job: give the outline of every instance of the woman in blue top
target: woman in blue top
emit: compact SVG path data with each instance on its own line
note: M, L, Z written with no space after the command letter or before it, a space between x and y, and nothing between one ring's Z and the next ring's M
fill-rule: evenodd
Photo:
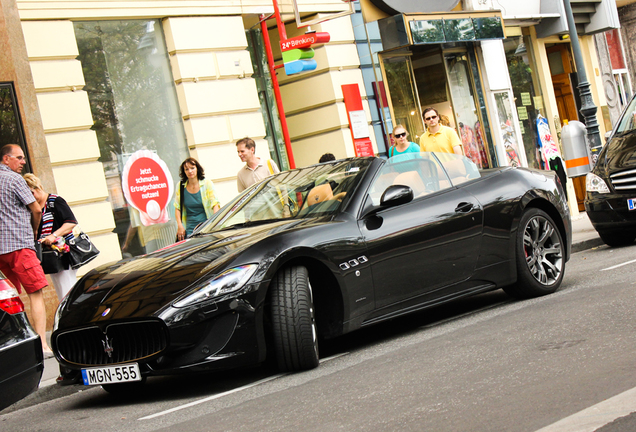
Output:
M420 153L420 147L416 143L408 141L408 133L405 128L402 124L397 124L393 130L393 135L395 139L395 145L389 149L389 158L400 154L409 153Z
M177 236L177 240L182 240L187 236L189 236L198 224L207 220L221 208L215 192L214 186L211 180L205 180L204 169L195 158L187 158L181 165L179 171L181 182L176 186L177 193L175 201L175 217L178 225ZM181 189L183 186L183 199L181 196Z

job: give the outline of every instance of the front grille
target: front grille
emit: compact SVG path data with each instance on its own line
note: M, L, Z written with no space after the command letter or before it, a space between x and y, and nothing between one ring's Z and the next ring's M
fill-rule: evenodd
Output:
M168 332L166 326L161 321L139 321L111 324L105 327L104 331L97 327L90 327L61 333L56 336L56 347L61 356L68 362L83 366L89 366L108 365L129 362L138 361L158 353L165 349L168 343Z
M636 169L633 169L621 172L610 175L610 180L613 186L616 191L626 191L631 190L636 191Z

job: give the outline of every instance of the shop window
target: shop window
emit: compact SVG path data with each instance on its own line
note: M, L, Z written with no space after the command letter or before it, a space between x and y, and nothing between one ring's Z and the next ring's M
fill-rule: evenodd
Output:
M523 142L523 149L529 168L546 169L546 166L541 157L541 140L537 132L537 123L541 118L546 116L541 89L536 72L537 68L531 48L532 44L529 36L508 38L504 42L504 48L514 96L513 104L518 116ZM560 52L549 53L550 67L553 72L564 71ZM502 101L498 101L502 106L507 105Z
M139 212L126 202L122 189L122 171L129 157L138 150L149 150L165 162L174 182L179 179L178 169L180 164L189 155L160 20L115 20L106 21L74 22L75 33L85 80L93 118L101 155L99 159L103 164L118 237L124 256L148 253L173 243L176 233L176 223L174 219L174 195L166 207L170 220L165 223L145 225L141 223Z
M474 79L471 75L471 68L467 53L452 53L444 56L448 73L449 85L453 109L457 123L456 129L462 142L464 154L480 168L488 168L492 166L486 150L487 143L477 108L473 84Z
M32 172L29 161L19 110L14 87L12 82L0 83L0 147L6 144L17 144L22 148L28 163L24 168L24 172Z
M519 153L519 147L517 141L517 136L513 114L513 104L511 103L509 91L495 92L494 95L496 106L496 111L498 123L498 130L501 136L503 144L502 154L498 156L505 161L507 165L515 167L523 166Z
M629 74L627 69L616 69L612 71L617 87L620 100L621 107L625 106L629 101L631 97L632 92L629 78Z

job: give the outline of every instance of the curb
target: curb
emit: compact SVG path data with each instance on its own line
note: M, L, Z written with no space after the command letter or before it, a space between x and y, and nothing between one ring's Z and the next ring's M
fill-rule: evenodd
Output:
M571 244L571 254L591 249L597 247L602 246L605 244L599 237L590 239Z

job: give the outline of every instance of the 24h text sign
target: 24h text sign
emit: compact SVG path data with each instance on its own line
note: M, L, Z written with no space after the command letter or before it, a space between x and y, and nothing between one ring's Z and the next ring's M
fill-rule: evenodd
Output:
M313 32L280 41L281 51L283 52L295 49L308 48L316 44L321 44L329 42L330 38L329 33L325 32Z
M146 150L139 150L131 155L124 167L122 175L122 189L127 202L139 211L142 224L146 226L169 221L168 212L166 208L172 196L174 187L171 174L166 164L153 152Z

